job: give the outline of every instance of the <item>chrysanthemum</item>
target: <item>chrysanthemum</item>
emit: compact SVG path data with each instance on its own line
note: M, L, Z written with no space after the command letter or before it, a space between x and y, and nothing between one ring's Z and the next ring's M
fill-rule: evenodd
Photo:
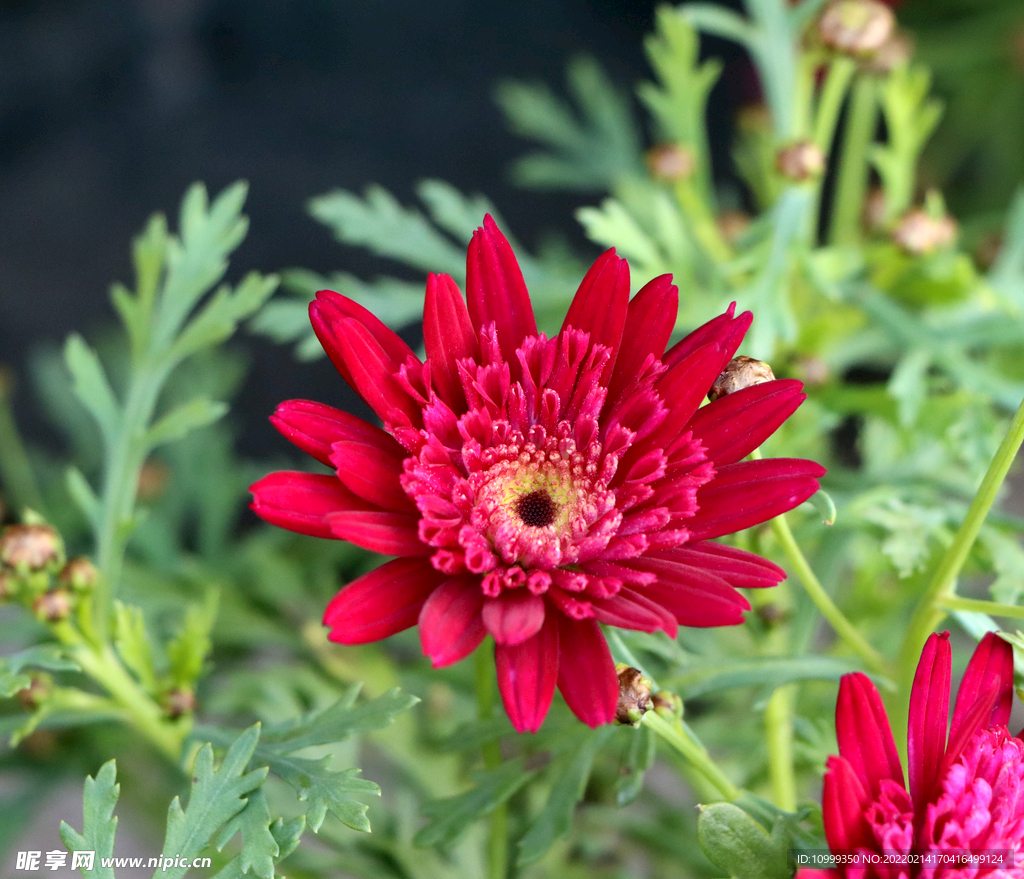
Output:
M1012 699L1013 657L1011 645L991 632L977 646L958 691L947 738L951 659L947 633L928 638L913 683L909 709L908 745L909 785L908 790L881 697L867 677L858 673L842 677L836 712L836 728L840 754L829 758L824 784L823 813L827 841L833 853L862 853L862 864L829 870L800 870L797 879L912 879L935 876L944 879L1024 879L1021 851L1024 840L1024 742L1007 731ZM883 851L889 858L890 866L873 865ZM987 859L979 862L967 857L957 863L954 857L973 854Z
M749 604L735 588L773 586L785 576L777 565L710 539L761 523L799 504L815 492L824 469L811 461L788 459L744 461L803 401L800 382L780 380L751 387L700 407L712 383L732 358L751 321L750 313L734 316L732 308L665 351L677 315L677 291L668 275L652 280L630 301L628 265L611 250L600 257L584 277L560 332L551 340L538 331L516 256L490 216L468 246L466 302L451 277L431 274L427 281L423 328L426 362L367 310L337 293L322 291L311 305L312 326L338 371L382 419L384 430L323 404L299 400L282 403L271 420L288 439L335 471L329 474L274 472L252 486L253 508L264 520L302 533L343 539L395 559L344 587L327 607L324 620L333 641L353 645L381 639L418 623L423 650L439 668L467 656L489 634L493 637L500 690L508 714L518 731L539 729L557 686L576 715L591 726L609 722L615 715L618 686L614 665L599 624L675 635L677 627L739 624Z

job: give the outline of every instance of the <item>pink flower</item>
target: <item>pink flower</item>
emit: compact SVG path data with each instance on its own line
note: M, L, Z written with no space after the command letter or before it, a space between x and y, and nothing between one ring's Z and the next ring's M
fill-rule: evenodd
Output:
M1011 645L989 632L977 646L959 688L947 739L951 660L947 632L929 637L917 669L910 698L908 740L909 790L906 783L881 697L867 677L858 673L842 677L836 712L836 726L840 755L830 757L824 783L823 814L827 840L833 853L861 853L870 865L873 853L890 852L893 866L846 866L831 870L800 870L797 879L910 879L914 877L1017 879L1024 877L1024 864L1020 854L1024 837L1024 741L1007 733L1013 686L1013 655ZM1001 864L962 863L951 867L951 856L960 853L994 853L1000 850L1014 853ZM932 859L914 864L917 858L898 859L910 853L932 855Z
M618 689L616 672L599 624L675 635L677 627L739 624L750 605L735 587L771 587L786 576L780 568L755 555L710 540L763 522L803 502L816 491L823 468L810 461L787 459L744 461L804 400L799 381L773 381L743 390L699 408L710 387L734 354L751 320L750 313L720 315L665 352L677 315L677 291L668 275L656 278L629 300L629 266L609 250L586 273L557 337L538 334L528 293L512 249L489 215L468 246L466 302L450 276L428 276L424 314L425 364L393 332L357 303L326 290L310 305L313 328L340 373L382 419L384 431L327 405L298 400L281 404L271 421L295 444L334 470L333 474L272 473L252 486L254 511L268 522L311 535L338 538L396 558L344 587L328 606L324 618L332 640L348 645L375 641L417 624L424 652L437 667L459 661L491 634L503 704L518 731L539 729L557 687L579 719L595 727L614 718Z

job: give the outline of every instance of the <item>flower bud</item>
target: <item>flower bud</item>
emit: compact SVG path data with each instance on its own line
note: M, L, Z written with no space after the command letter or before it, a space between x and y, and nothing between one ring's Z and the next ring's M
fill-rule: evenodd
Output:
M867 70L880 74L886 74L908 62L913 55L914 45L913 39L905 31L894 30L889 37L879 48L864 59L864 65Z
M776 379L768 363L741 355L732 359L714 382L708 394L709 400L713 401L748 387Z
M43 593L36 597L32 604L33 612L39 620L52 623L66 619L70 614L72 603L71 593L67 589L58 588Z
M621 724L636 725L650 707L651 681L643 676L639 670L619 662L616 666L619 684L619 697L616 710L616 721Z
M36 711L49 697L53 688L52 676L44 672L33 671L29 674L30 682L29 686L19 691L17 695L20 702L27 711Z
M779 150L776 156L776 168L785 177L791 180L800 182L818 177L824 172L826 161L825 156L821 149L814 143L810 141L801 141L789 145Z
M161 700L163 709L168 718L175 720L186 714L191 714L195 712L197 705L197 701L191 689L182 687L175 687L166 692Z
M682 719L684 712L684 708L682 700L678 695L667 691L663 690L655 693L651 696L651 705L658 715L666 719Z
M17 524L6 527L0 535L0 562L22 573L38 572L59 561L63 553L62 543L59 535L51 526L39 524Z
M751 216L742 210L727 210L722 212L717 216L716 221L720 234L728 243L733 244L747 231L751 223Z
M894 229L892 235L893 241L910 255L923 255L932 253L953 243L957 234L957 222L947 214L935 218L923 209L916 208L903 215Z
M696 167L696 160L691 149L683 144L670 143L658 145L649 150L646 155L646 162L651 174L656 180L672 183L687 179L692 175Z
M145 461L139 473L138 482L138 498L141 503L153 503L163 495L169 480L169 468L159 458L151 457Z
M77 557L68 561L61 570L57 578L59 584L77 592L85 592L90 590L94 587L99 575L97 570L91 561L85 557Z
M818 33L822 43L828 47L845 54L861 56L874 52L883 46L890 37L895 27L895 17L889 7L878 0L834 0L823 11L818 24Z
M887 212L886 198L884 191L881 187L872 187L866 194L862 211L862 221L865 228L872 233L881 233L886 228Z

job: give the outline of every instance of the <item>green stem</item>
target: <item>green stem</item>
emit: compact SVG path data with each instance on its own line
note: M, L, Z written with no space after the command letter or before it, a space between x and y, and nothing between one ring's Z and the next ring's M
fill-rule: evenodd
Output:
M795 695L795 684L777 688L770 698L765 710L766 735L769 757L769 770L774 801L779 808L788 812L795 812L797 803L797 796L794 766L792 712Z
M732 249L725 239L715 219L710 212L707 201L699 195L692 179L688 178L678 182L675 187L676 198L685 216L689 219L694 236L711 259L718 263L729 262L733 257Z
M44 513L42 496L35 481L33 471L14 419L7 378L4 374L0 374L0 479L6 492L8 505L20 513L26 508L30 508L40 513Z
M812 139L825 155L829 154L841 110L848 88L856 70L855 62L850 58L843 56L835 59L829 66L824 85L816 108Z
M740 796L740 791L710 759L705 749L691 739L677 718L672 724L655 711L651 710L644 714L642 721L654 732L683 755L698 772L712 784L725 800L732 801Z
M907 704L915 670L926 639L946 615L941 605L954 595L956 579L965 562L989 511L1024 439L1024 401L1022 401L1002 442L996 452L960 527L937 567L927 589L920 599L910 622L899 654L899 669L902 698L899 704Z
M854 84L851 97L842 147L838 160L838 173L829 236L830 244L852 244L858 242L860 219L864 204L868 175L868 151L875 133L877 121L876 88L874 78L862 76Z
M786 558L807 594L844 643L860 657L868 668L879 674L890 675L888 665L882 655L871 646L856 627L851 623L834 603L817 578L799 547L784 515L778 515L771 523L773 531L782 548Z
M487 879L506 879L508 872L508 814L507 803L503 802L491 813L487 855L488 867ZM494 684L495 674L494 665L485 645L477 649L475 656L475 684L478 718L482 720L490 719L494 712ZM485 769L497 769L502 761L499 743L493 740L484 743L482 748Z
M955 595L951 595L939 600L939 606L948 611L967 611L984 613L993 616L1018 619L1024 619L1024 607L989 601L965 598Z

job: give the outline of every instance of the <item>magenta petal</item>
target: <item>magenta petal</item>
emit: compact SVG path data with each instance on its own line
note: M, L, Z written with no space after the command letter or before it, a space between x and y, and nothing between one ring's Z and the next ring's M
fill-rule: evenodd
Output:
M873 799L865 789L857 773L848 761L841 756L830 756L827 761L827 771L824 777L822 808L826 837L831 851L853 851L859 849L871 850L877 847L870 827L863 816Z
M558 688L575 716L592 728L611 722L615 717L619 692L618 680L613 660L603 633L594 619L574 620L558 614L559 642L561 657L557 682Z
M672 638L676 637L677 627L675 616L648 595L649 586L637 591L624 586L616 595L608 598L593 600L594 618L603 623L621 628L649 632L663 630Z
M965 717L978 698L990 692L994 694L990 709L980 724L981 729L997 726L1005 726L1009 721L1012 704L1013 684L1013 647L993 631L985 635L976 647L959 687L953 713L949 736L950 742L959 737ZM977 728L972 728L967 731L972 736Z
M386 555L399 556L420 556L429 554L434 550L420 541L418 534L419 517L400 513L372 510L356 510L333 513L327 517L333 537L347 540L365 549Z
M488 213L485 217L483 226L474 232L467 254L467 304L471 321L478 331L491 322L495 323L500 350L515 372L518 363L515 352L525 337L538 334L532 307L520 267L509 243Z
M419 634L424 654L430 657L435 668L446 666L460 660L475 650L487 633L481 615L483 596L479 583L473 578L456 577L447 581L433 591L423 606L419 618Z
M858 672L841 677L836 710L836 732L841 756L853 770L865 790L874 798L878 796L882 779L891 779L903 785L903 772L885 709L877 689L867 676Z
M802 392L802 383L794 380L776 380L749 387L723 397L697 410L687 424L687 428L693 431L694 437L703 443L707 457L719 465L735 463L757 448L796 410L806 397Z
M656 574L656 581L642 589L645 596L663 608L680 624L695 627L706 627L724 625L735 625L743 622L743 614L751 605L723 579L705 570L676 562L653 553L644 557L626 562L628 567Z
M648 357L660 360L673 330L678 312L678 289L672 282L671 275L661 275L644 286L629 303L619 352L608 390L608 400L614 403L634 384Z
M427 560L402 558L393 560L349 583L333 598L326 608L323 623L332 630L327 637L332 641L344 644L360 644L376 641L408 628L416 623L424 603L446 576L434 570Z
M466 304L458 287L452 278L446 275L428 274L423 324L425 350L433 384L439 396L457 415L465 412L465 401L457 365L459 359L478 356L479 347Z
M562 333L570 328L586 332L590 335L590 344L601 344L610 348L610 356L602 375L602 381L606 383L612 372L622 338L629 300L630 277L628 263L616 255L614 249L610 249L600 256L588 271L575 294L562 325Z
M951 669L951 656L948 633L933 634L926 641L915 675L909 703L908 756L909 790L917 814L922 815L927 804L933 802L940 786L939 769L945 753Z
M368 443L397 454L403 454L401 446L387 433L355 416L330 406L307 400L289 400L279 404L270 420L281 433L295 445L324 464L330 464L331 444L342 441L352 441Z
M692 540L703 540L735 532L764 522L795 507L813 495L819 488L818 480L827 471L817 463L801 459L776 458L741 462L720 467L711 481L699 489L697 495L698 512L685 523Z
M371 503L390 511L410 513L415 512L415 505L401 488L399 481L404 453L395 454L391 451L385 451L377 446L359 442L345 441L334 443L329 463L336 468L337 478L353 492Z
M482 612L483 623L498 644L514 645L519 644L537 634L545 620L545 600L525 589L505 590L499 597L485 599Z
M682 547L648 552L647 557L661 558L699 569L721 578L734 588L764 588L776 585L787 577L784 570L772 562L747 551L711 541L689 542Z
M329 357L347 382L353 387L352 378L337 342L341 326L347 318L355 320L372 336L391 362L400 365L413 355L411 348L396 334L367 309L347 297L330 290L323 290L316 293L316 298L310 305L310 318L315 332Z
M546 623L535 636L519 644L495 644L495 658L498 682L505 709L514 727L520 732L536 732L540 727L549 709L558 677L559 653L558 614L547 615Z
M318 537L329 538L335 537L328 520L330 516L341 510L366 509L369 505L346 489L335 476L289 471L280 471L269 474L250 486L253 497L250 507L261 518L270 523L289 530Z
M722 351L722 367L733 357L753 319L753 315L748 311L734 318L735 303L732 303L726 312L717 316L692 332L669 350L662 359L667 366L671 367L680 362L705 345L714 344Z
M646 443L651 447L665 447L682 432L706 396L714 381L721 373L723 366L721 350L715 346L709 345L698 349L661 376L654 385L668 409L669 415L651 434Z

